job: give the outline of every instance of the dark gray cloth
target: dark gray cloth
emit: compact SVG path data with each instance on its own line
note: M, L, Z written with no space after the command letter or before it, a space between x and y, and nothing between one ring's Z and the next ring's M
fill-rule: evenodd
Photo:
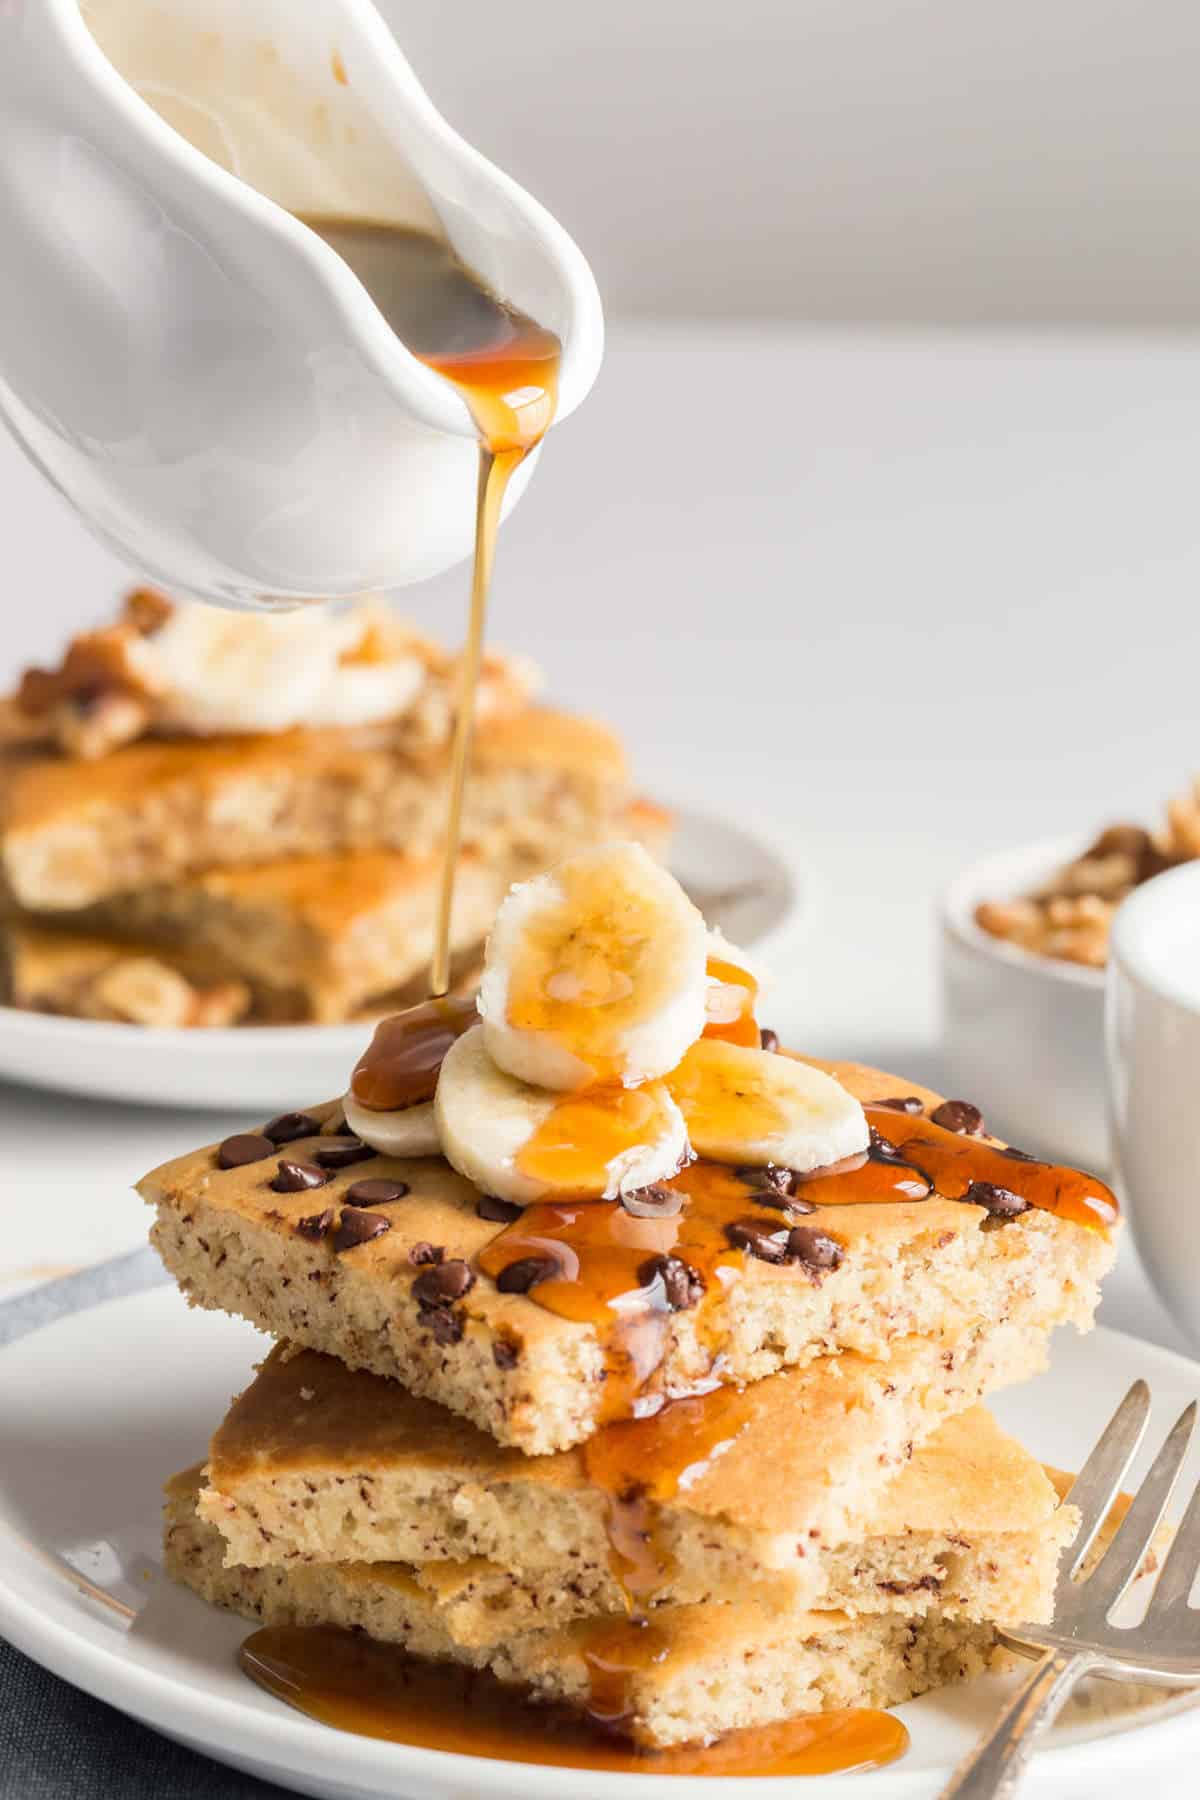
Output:
M280 1800L286 1790L227 1768L180 1747L51 1674L0 1638L0 1800ZM14 1341L87 1307L152 1287L169 1279L153 1252L145 1248L0 1303L0 1345Z
M0 1800L286 1800L285 1790L223 1766L177 1745L52 1675L0 1639Z

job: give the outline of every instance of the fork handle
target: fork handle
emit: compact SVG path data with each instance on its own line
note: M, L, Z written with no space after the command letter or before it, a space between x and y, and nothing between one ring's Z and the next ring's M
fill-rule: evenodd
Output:
M1007 1800L1014 1794L1040 1731L1050 1722L1076 1682L1095 1665L1087 1655L1048 1649L1032 1668L987 1737L968 1754L943 1791L940 1800Z

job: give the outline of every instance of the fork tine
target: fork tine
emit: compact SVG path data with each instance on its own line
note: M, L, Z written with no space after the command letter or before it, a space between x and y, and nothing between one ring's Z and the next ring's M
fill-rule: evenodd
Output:
M1167 1610L1186 1606L1200 1563L1200 1482L1198 1482L1166 1558L1151 1597L1146 1617L1147 1624L1153 1616L1156 1622Z
M1083 1589L1089 1605L1103 1606L1107 1613L1122 1596L1134 1579L1163 1516L1190 1442L1197 1411L1197 1404L1193 1401L1179 1417L1163 1444L1149 1472L1139 1487L1127 1514L1112 1543Z
M1133 1384L1116 1410L1075 1480L1067 1496L1067 1503L1076 1506L1082 1514L1081 1526L1073 1546L1070 1560L1064 1563L1059 1582L1060 1594L1064 1591L1088 1552L1108 1512L1144 1434L1150 1407L1150 1391L1144 1379Z

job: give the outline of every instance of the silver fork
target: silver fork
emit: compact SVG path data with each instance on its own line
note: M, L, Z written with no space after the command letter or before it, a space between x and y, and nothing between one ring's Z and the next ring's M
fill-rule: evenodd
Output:
M1194 1401L1175 1423L1131 1503L1127 1515L1095 1568L1082 1580L1074 1579L1106 1518L1145 1432L1150 1406L1149 1388L1140 1380L1130 1388L1072 1486L1067 1499L1082 1512L1081 1529L1059 1573L1052 1624L1000 1632L1003 1645L1038 1660L986 1739L968 1755L944 1790L940 1800L1004 1800L1013 1793L1037 1739L1082 1676L1093 1674L1170 1685L1200 1681L1200 1611L1187 1604L1200 1562L1200 1482L1195 1489L1140 1622L1128 1628L1110 1624L1110 1614L1134 1581L1163 1517L1189 1445L1197 1409Z

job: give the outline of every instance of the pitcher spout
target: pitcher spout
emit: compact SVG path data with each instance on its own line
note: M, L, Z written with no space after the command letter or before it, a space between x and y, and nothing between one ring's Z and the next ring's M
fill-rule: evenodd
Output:
M0 13L0 218L14 277L0 288L0 407L11 429L89 523L144 572L195 596L243 605L348 595L423 579L469 553L477 430L459 391L402 343L350 266L299 215L356 219L440 236L489 287L562 340L558 417L566 416L591 388L602 355L603 325L595 282L577 246L539 204L468 145L439 116L369 0L175 0L169 9L131 0L48 0ZM510 506L529 479L532 456L510 486Z

